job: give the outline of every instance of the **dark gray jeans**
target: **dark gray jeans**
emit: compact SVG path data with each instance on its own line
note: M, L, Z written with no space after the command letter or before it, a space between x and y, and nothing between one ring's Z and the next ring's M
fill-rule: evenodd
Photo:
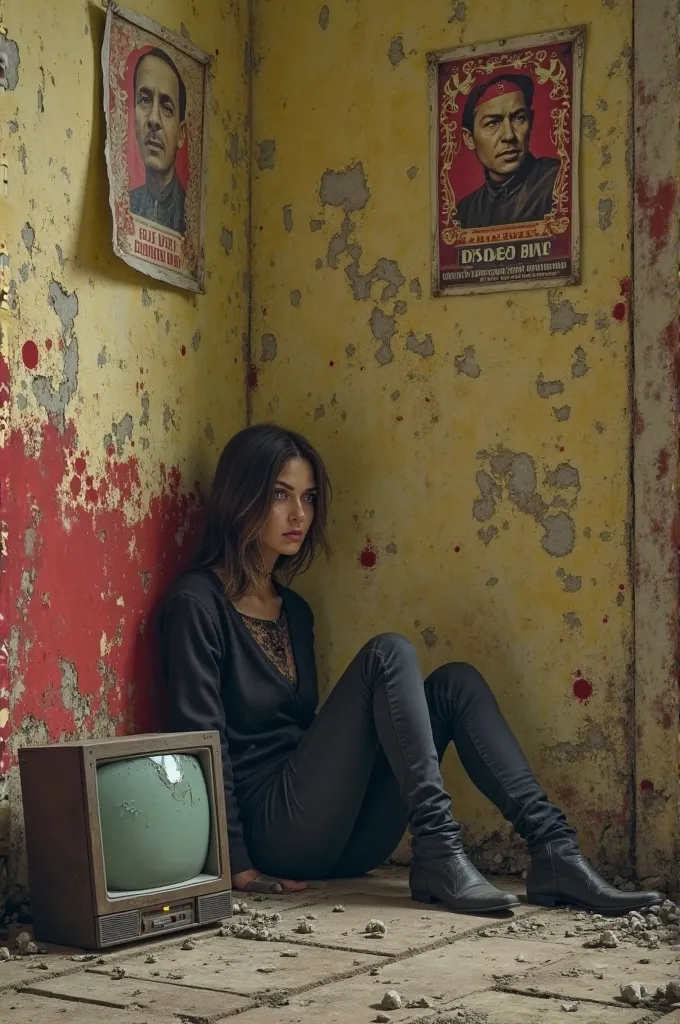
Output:
M296 879L315 879L359 876L386 861L409 824L415 856L426 851L441 856L458 844L460 828L451 815L451 799L443 787L439 764L450 741L454 743L468 776L531 846L558 836L573 835L562 812L549 799L538 784L489 687L477 670L464 662L444 665L423 681L413 646L398 634L384 634L371 640L351 663L280 773L273 777L248 812L247 843L254 864L265 873Z

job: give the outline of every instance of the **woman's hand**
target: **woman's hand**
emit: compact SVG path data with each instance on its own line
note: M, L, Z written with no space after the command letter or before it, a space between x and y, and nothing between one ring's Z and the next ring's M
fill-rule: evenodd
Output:
M270 878L258 870L253 868L232 875L232 886L234 890L245 892L255 891L266 892L266 886L262 884L269 881L273 884L278 883L281 887L281 891L285 893L292 893L302 891L307 887L305 882L299 882L291 880L279 878ZM261 884L255 890L251 883L261 882Z

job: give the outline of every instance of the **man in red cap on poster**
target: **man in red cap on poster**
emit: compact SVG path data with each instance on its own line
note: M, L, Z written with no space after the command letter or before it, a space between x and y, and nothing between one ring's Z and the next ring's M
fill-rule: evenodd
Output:
M550 212L553 201L553 190L560 163L558 159L547 157L535 158L529 149L534 117L533 111L534 83L528 75L499 74L472 89L465 105L462 118L462 134L465 145L474 152L484 169L485 181L481 187L460 200L458 207L458 219L464 229L481 228L541 220Z

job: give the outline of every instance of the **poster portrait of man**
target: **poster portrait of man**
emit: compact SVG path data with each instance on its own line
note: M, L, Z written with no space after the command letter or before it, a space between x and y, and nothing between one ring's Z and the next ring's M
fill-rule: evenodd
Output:
M578 160L584 29L576 28L546 35L510 40L487 47L474 46L430 55L433 222L433 295L571 284L579 279Z
M176 36L150 20L109 3L103 53L107 139L106 152L114 226L113 250L127 263L146 274L192 290L203 291L203 253L207 95L210 58L182 36Z

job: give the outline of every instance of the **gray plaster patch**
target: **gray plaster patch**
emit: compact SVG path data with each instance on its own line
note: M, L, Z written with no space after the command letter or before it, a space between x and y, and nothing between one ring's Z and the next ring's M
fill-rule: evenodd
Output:
M205 426L204 435L209 444L213 444L215 440L214 428L210 422Z
M164 402L163 413L163 425L166 432L169 432L171 426L176 429L175 413L168 404Z
M590 141L595 141L599 136L599 130L595 116L588 114L584 114L582 118L582 125L584 133Z
M569 574L567 574L563 569L558 571L556 575L561 579L565 593L574 593L579 591L582 586L582 577Z
M587 358L585 350L580 346L576 348L574 355L574 361L572 365L572 378L579 378L585 376L589 369L586 360Z
M462 354L455 357L454 363L457 373L466 375L472 378L478 378L481 374L481 370L476 359L475 351L473 346L466 346Z
M228 142L226 152L227 157L231 163L235 166L240 162L239 145L239 138L238 133L229 132L228 135Z
M598 203L598 221L600 230L604 231L608 230L611 226L613 214L613 201L610 199L600 199Z
M548 303L551 315L550 328L551 334L567 334L576 326L587 323L588 315L576 312L572 303L567 300L558 300L557 293L551 292L548 295Z
M433 648L438 644L438 637L433 627L422 630L421 637L426 647Z
M600 167L602 168L606 167L611 164L612 159L610 147L606 145L603 145L600 150L601 162Z
M56 252L59 265L62 270L63 270L66 260L65 256L64 258L62 247L58 244L54 247L56 248Z
M480 522L485 522L492 518L496 512L496 502L502 498L502 488L485 470L479 470L476 475L476 481L481 495L473 501L473 517Z
M390 396L391 400L395 402L398 401L401 396L400 391L398 390L393 391Z
M355 344L349 343L346 347L345 351L347 356L350 358L355 355L356 349Z
M571 407L567 405L559 407L553 407L553 413L557 421L563 422L569 419L571 412Z
M143 306L147 308L152 305L152 300L148 291L145 287L142 290L142 302Z
M559 512L553 515L546 516L540 521L545 532L541 542L545 551L553 557L564 557L573 550L575 542L575 525L571 517L566 512Z
M405 59L405 54L403 44L403 36L399 35L391 40L387 53L389 61L393 67L398 65L401 61Z
M564 489L573 488L580 489L580 478L578 470L566 462L560 464L555 470L546 473L546 485L559 489Z
M409 180L413 180L417 175L420 169L414 165L409 167L406 173Z
M233 249L233 232L224 227L223 226L220 237L220 243L226 255L230 255Z
M325 224L325 220L318 218L311 218L310 221L310 229L312 233L320 231Z
M315 408L313 418L315 422L325 416L325 409L323 405L320 405Z
M363 168L363 164L360 160L341 171L326 170L322 176L319 195L322 204L341 208L347 213L364 209L368 202L370 194Z
M275 360L277 353L277 340L275 335L271 333L264 333L261 338L261 358L262 362L269 362Z
M452 13L448 20L450 23L455 22L465 22L467 15L467 4L466 0L453 0Z
M499 536L499 532L496 526L493 525L488 527L479 529L477 533L480 540L488 547L492 540Z
M61 324L63 344L63 368L59 385L56 389L50 377L39 375L32 379L32 389L37 402L49 415L53 416L60 432L64 433L66 409L68 404L77 391L79 363L78 341L74 324L80 308L76 292L68 293L59 282L51 280L48 290L48 304L59 319Z
M193 335L191 341L192 348L194 351L198 351L200 347L202 338L200 330L196 330Z
M380 282L384 284L380 297L383 302L396 297L406 280L396 261L381 257L372 269L365 274L361 274L359 270L359 261L356 257L345 269L355 299L359 301L371 298L373 282Z
M285 232L290 233L293 229L294 224L293 219L293 209L291 204L287 204L283 206L283 221Z
M498 585L499 581L497 577L490 577L486 582L486 586L490 587L494 587Z
M148 392L144 392L141 396L141 402L142 412L139 421L139 426L146 426L149 424L150 412L150 398Z
M387 554L396 555L398 552L398 548L396 543L392 542L387 544L385 549Z
M608 329L609 324L609 317L605 314L599 314L595 321L595 329L599 331Z
M19 76L20 57L18 44L2 34L0 34L0 55L4 57L5 71L5 87L8 91L12 91L17 87Z
M133 420L131 414L127 413L121 418L120 423L112 422L112 435L116 442L116 447L118 456L122 455L124 445L126 441L131 441L133 432Z
M90 698L79 691L78 680L78 674L75 664L71 661L59 657L59 666L61 674L60 693L62 706L73 713L73 717L76 735L81 733L85 720L90 715Z
M402 300L395 302L393 313L396 315L404 315L407 311L407 303Z
M35 241L35 230L27 221L21 231L21 236L24 245L30 256L32 254Z
M574 629L581 628L582 623L579 617L573 612L567 612L563 614L563 619L564 621L570 629Z
M604 542L611 542L613 535L610 531L602 531L599 535L600 540Z
M371 331L375 340L380 342L380 346L376 353L376 360L381 365L385 365L391 362L394 358L391 348L391 341L397 330L395 318L387 315L378 307L375 307L372 312L370 318L369 323Z
M97 357L97 365L102 368L108 362L108 356L106 346L103 346Z
M322 260L318 258L315 262L315 269L320 270L323 268L323 262Z
M258 143L258 151L257 162L260 170L273 169L275 165L276 143L274 139L268 139Z
M18 156L24 175L27 175L27 151L25 146L22 142L18 148Z
M625 601L625 597L623 593L619 593L617 596L616 601L617 606L621 607L623 605Z
M300 307L301 299L301 292L298 290L294 290L290 292L290 297L291 305L296 308Z
M325 31L329 24L330 18L330 14L328 6L324 5L321 9L319 16L319 25L321 29Z
M25 263L19 268L19 275L24 284L28 279L30 272L29 264Z
M26 396L22 394L19 394L16 399L16 403L17 407L20 411L24 411L28 404Z
M8 126L9 134L13 134L18 132L18 122L15 120L8 121Z
M423 294L421 284L418 278L413 278L409 285L409 289L412 294L414 294L417 299L421 299Z
M415 353L423 358L430 358L434 353L434 345L431 334L426 334L421 340L414 332L409 331L406 342L406 349Z
M545 381L542 372L536 380L536 389L540 398L547 399L555 395L563 394L564 389L564 384L560 381Z
M37 92L37 110L38 114L44 114L44 93L42 87L38 87Z

